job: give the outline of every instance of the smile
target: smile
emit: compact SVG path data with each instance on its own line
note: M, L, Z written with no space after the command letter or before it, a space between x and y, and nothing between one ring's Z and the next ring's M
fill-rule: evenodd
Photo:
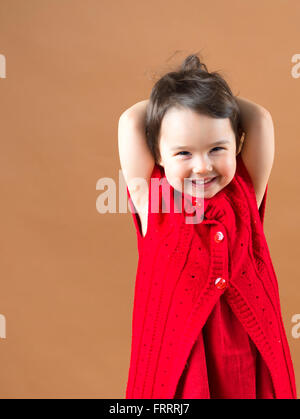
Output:
M199 179L200 180L192 180L192 185L195 186L195 187L204 185L204 189L205 189L215 182L215 180L218 178L216 177L215 177L211 179L203 182L203 181Z

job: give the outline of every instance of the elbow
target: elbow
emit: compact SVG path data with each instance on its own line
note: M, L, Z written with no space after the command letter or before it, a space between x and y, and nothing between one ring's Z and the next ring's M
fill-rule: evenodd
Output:
M261 106L260 107L260 113L261 115L264 119L272 121L272 116L270 112L265 108Z
M122 113L119 118L119 122L125 119L128 119L129 114L128 110L129 112L129 108L127 109L123 112Z

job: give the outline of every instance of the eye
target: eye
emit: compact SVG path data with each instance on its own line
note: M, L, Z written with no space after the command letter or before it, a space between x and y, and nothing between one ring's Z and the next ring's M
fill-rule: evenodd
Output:
M190 153L186 151L182 151L176 154L177 155L183 155L180 153Z
M214 147L211 151L218 149L224 149L226 148L220 147Z
M182 151L180 152L179 152L175 155L182 155L180 156L186 155L181 153L187 153L189 154L190 153L186 151ZM225 150L225 148L221 147L214 147L211 151L220 149L221 150Z

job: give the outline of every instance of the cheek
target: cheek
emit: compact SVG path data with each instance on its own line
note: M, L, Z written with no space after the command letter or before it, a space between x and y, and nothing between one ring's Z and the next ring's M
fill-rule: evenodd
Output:
M189 176L181 165L176 162L174 162L168 166L168 173L171 178L175 178L182 179L185 177Z
M218 171L220 175L220 179L222 186L226 186L229 182L230 183L233 178L235 174L236 167L236 163L234 159L226 159L218 166Z
M222 172L227 176L231 176L235 171L236 166L236 162L235 158L229 157L220 162L220 172Z
M223 175L227 182L230 183L233 178L235 174L236 169L236 165L235 162L231 162L231 163L225 166L224 168Z
M167 167L165 171L166 176L168 181L172 186L174 188L180 191L182 191L184 187L184 178L188 178L189 174L181 167L179 167L179 165L174 164Z

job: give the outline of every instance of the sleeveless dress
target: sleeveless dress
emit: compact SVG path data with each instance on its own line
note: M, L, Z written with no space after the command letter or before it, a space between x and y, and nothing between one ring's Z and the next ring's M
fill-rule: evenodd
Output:
M226 290L215 305L199 335L193 347L187 363L176 390L175 398L220 399L238 399L275 398L272 382L269 372L258 350L242 325L232 311L226 299ZM196 230L200 235L199 225L195 224Z
M250 178L239 154L237 158L237 169L233 182L211 200L206 201L206 222L189 227L183 220L183 214L173 211L165 213L161 210L163 198L168 198L169 191L165 192L163 186L159 188L159 194L152 195L150 187L148 211L153 200L159 204L159 211L150 212L146 236L142 237L140 218L132 211L133 220L137 232L139 259L137 271L132 322L132 337L131 354L126 393L126 398L169 398L182 399L237 398L296 398L293 369L281 317L276 278L262 230L266 191L258 213L255 207L255 195ZM159 181L166 177L161 166L155 166L152 177ZM225 291L217 286L214 279L220 276L228 280ZM223 241L216 245L213 240L222 230L225 235ZM258 255L265 258L265 265L258 265ZM181 201L181 194L175 194L174 205ZM251 260L248 249L256 251ZM134 210L133 202L129 199L130 207ZM245 228L251 225L251 231Z
M219 299L197 339L192 350L185 369L181 377L176 390L175 399L261 399L271 399L275 398L272 382L267 368L256 347L226 302L226 292Z

